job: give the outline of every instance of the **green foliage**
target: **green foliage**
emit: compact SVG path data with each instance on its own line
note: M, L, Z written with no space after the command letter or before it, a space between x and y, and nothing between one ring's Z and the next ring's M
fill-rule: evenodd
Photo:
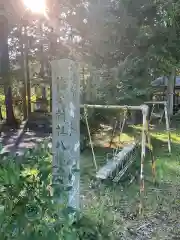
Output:
M90 39L91 44L87 41L88 45L85 50L89 49L90 54L88 55L94 65L101 68L104 63L108 69L114 67L119 67L119 76L118 81L112 81L104 90L105 99L108 99L108 89L113 89L114 96L110 97L115 101L123 101L127 104L138 104L148 99L151 90L149 85L154 78L163 75L169 76L173 67L179 68L179 35L180 31L179 26L179 11L180 1L171 1L171 3L163 0L161 1L139 0L134 2L130 0L126 1L111 1L107 0L100 5L94 2L89 3L93 14L89 14L87 26L93 26L94 35L90 30L86 37ZM117 93L117 87L119 91Z
M19 24L11 31L9 45L11 66L12 70L15 62L21 64L22 60L20 56L22 41L26 41L29 50L28 54L30 62L38 62L42 70L32 69L31 74L36 72L37 77L43 77L42 71L44 67L44 75L51 73L49 61L55 58L57 59L70 57L79 61L89 64L102 71L104 67L109 71L113 67L119 68L119 75L116 79L110 78L104 78L101 90L101 95L100 99L101 103L117 104L123 102L126 104L139 104L148 99L151 91L150 86L151 80L161 75L168 75L172 72L172 67L179 68L179 44L180 22L179 11L180 1L171 1L171 3L164 0L159 1L151 0L138 0L134 2L130 0L126 1L125 0L113 1L108 0L102 1L92 1L87 4L78 0L69 5L69 1L60 6L58 2L53 4L53 9L51 9L51 4L48 4L49 11L51 21L44 20L40 20L38 16L29 15L27 23L28 35L26 39L22 39L22 30ZM22 75L18 70L13 70L16 79L20 79ZM56 26L61 29L61 40L58 32ZM63 37L68 37L68 41L62 40ZM54 31L50 28L55 26ZM35 17L36 21L32 21ZM95 102L98 102L98 97Z
M23 163L18 163L16 158L8 158L1 162L0 173L0 240L8 240L12 239L17 240L34 239L32 240L40 239L44 240L48 239L57 240L99 239L95 237L100 235L95 226L94 229L87 226L83 227L81 218L77 212L75 215L75 211L67 206L57 203L53 200L52 193L52 185L51 181L52 177L51 157L47 149L46 145L30 152L28 150L23 159Z

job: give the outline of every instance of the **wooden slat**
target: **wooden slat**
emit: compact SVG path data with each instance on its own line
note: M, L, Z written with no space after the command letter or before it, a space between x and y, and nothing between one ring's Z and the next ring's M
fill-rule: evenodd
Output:
M130 144L126 146L110 160L97 172L96 177L96 178L104 180L111 176L116 169L128 155L130 153L133 151L136 145L135 142L134 144Z

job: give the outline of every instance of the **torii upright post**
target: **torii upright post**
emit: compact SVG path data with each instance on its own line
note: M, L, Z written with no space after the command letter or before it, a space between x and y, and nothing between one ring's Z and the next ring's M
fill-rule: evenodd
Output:
M78 73L78 68L73 60L66 59L60 60L55 60L51 62L52 70L52 118L53 134L52 138L53 150L53 182L55 187L54 196L56 200L64 205L72 207L78 210L79 206L79 170L80 148L80 83Z

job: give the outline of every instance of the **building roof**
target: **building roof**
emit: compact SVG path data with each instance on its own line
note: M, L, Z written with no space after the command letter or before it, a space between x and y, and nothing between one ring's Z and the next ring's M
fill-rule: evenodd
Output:
M167 86L168 78L166 77L160 77L158 78L153 81L152 81L151 85L154 87L160 87L163 86L161 87L165 86L163 87ZM180 76L176 76L176 80L175 85L176 87L180 87Z

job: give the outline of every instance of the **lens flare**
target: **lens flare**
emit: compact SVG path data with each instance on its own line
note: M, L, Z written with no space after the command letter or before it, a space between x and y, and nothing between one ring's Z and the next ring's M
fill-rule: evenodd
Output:
M45 13L46 6L45 1L46 0L22 0L24 1L24 5L27 6L25 7L35 13Z

